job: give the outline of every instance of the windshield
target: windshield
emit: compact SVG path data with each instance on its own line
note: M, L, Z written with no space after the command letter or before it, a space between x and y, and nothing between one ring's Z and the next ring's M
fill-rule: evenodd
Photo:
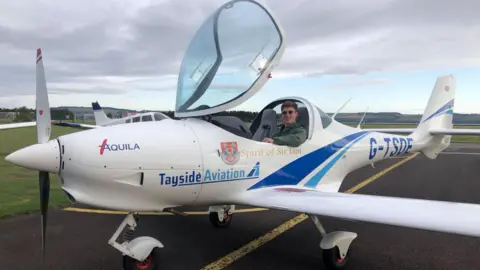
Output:
M163 115L159 113L154 113L154 117L155 121L159 121L167 118Z
M321 120L323 128L327 128L331 123L332 122L332 118L327 114L320 109L321 108L316 107L320 115Z
M182 63L179 75L176 103L176 111L183 112L215 107L235 99L248 91L263 72L263 68L277 53L282 41L280 32L269 14L260 6L256 3L245 0L241 1L233 1L225 5L207 20L197 32L189 46Z

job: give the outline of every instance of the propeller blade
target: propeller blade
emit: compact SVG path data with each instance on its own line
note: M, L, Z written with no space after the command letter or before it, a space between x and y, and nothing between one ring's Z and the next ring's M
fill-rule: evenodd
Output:
M40 171L39 174L39 178L40 200L41 217L42 233L42 258L44 261L45 255L46 233L47 220L48 214L49 197L50 187L50 181L49 174L48 172Z
M37 143L43 143L47 142L50 138L51 132L51 116L49 102L44 69L43 64L43 58L42 53L40 48L37 49L36 68L36 116L37 138Z
M49 141L51 134L51 115L45 75L43 64L43 58L41 49L38 47L36 58L36 121L37 143L42 144ZM39 171L39 181L40 201L42 236L42 261L44 262L45 257L46 235L46 230L48 214L50 183L49 173L45 171Z

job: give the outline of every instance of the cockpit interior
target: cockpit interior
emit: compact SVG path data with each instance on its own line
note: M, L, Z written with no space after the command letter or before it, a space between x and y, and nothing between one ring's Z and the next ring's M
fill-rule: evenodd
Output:
M303 103L298 100L287 99L283 100L278 100L269 104L259 112L251 123L246 123L239 118L234 116L213 116L203 117L203 119L238 136L257 141L263 141L264 138L271 138L273 134L277 132L282 124L281 104L287 100L291 100L297 103L299 115L298 114L297 123L303 126L307 131L307 135L308 137L309 125L309 112Z

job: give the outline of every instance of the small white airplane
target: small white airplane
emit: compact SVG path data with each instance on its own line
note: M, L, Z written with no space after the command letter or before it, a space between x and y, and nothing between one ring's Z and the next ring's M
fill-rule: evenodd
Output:
M480 237L480 205L474 204L344 193L338 192L346 175L357 169L395 156L418 152L433 160L449 145L452 134L480 135L480 130L452 129L452 116L457 79L450 75L438 77L420 123L408 136L390 134L372 130L363 130L338 123L305 97L282 97L266 105L248 129L239 118L211 115L239 105L259 91L282 56L285 48L285 35L280 24L265 6L250 0L233 0L223 5L204 22L189 45L180 70L175 116L181 118L138 123L134 125L119 125L81 131L51 139L49 104L40 48L37 53L37 143L9 154L5 159L10 163L39 172L42 224L42 243L45 250L45 235L49 194L49 173L58 174L64 191L73 202L109 209L130 212L108 242L122 253L124 269L160 268L159 251L165 246L155 238L144 236L132 239L130 232L135 230L139 211L169 211L178 213L174 208L182 206L209 206L209 220L216 228L230 225L235 204L305 213L312 219L322 236L320 247L323 251L323 260L329 269L339 269L346 265L349 246L356 237L357 233L342 231L326 233L317 216L327 216L343 219L378 223ZM276 130L276 111L285 100L293 100L299 105L298 120L307 130L307 139L298 148L261 142ZM238 88L215 89L210 87L213 80L216 84L230 82L238 84ZM249 21L240 20L248 15Z
M112 119L107 116L103 109L98 102L92 102L92 108L94 115L96 125L104 126L108 126L128 123L132 123L152 121L160 121L166 119L171 119L167 115L159 112L150 112L140 113L133 115L126 116L119 119Z
M112 119L108 117L105 113L103 109L98 102L92 102L92 108L94 115L95 125L84 124L82 123L58 122L54 121L53 124L59 126L64 126L78 128L96 128L117 125L129 123L133 123L153 121L160 121L166 119L171 119L166 115L159 112L149 112L132 115L118 119Z

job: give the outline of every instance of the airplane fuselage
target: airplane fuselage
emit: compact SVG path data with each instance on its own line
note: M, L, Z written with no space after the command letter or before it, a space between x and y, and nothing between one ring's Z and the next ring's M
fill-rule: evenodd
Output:
M251 140L239 137L207 122L197 119L176 120L167 119L159 122L135 123L135 129L130 125L120 125L79 132L59 137L61 156L60 174L63 189L77 202L104 208L133 211L160 211L166 208L187 205L206 205L227 203L236 192L275 185L293 185L302 184L304 188L315 188L327 191L337 192L345 176L351 171L377 161L414 151L419 148L410 137L356 130L338 123L333 124L330 129L316 132L311 139L298 147L280 146ZM339 130L351 132L343 137L338 137Z

